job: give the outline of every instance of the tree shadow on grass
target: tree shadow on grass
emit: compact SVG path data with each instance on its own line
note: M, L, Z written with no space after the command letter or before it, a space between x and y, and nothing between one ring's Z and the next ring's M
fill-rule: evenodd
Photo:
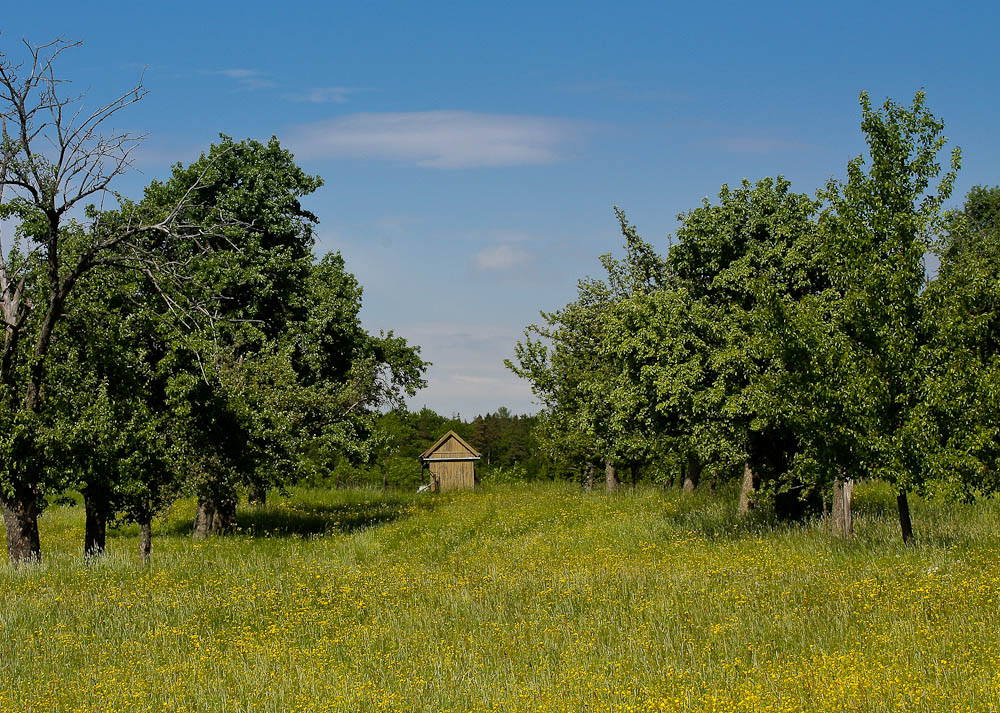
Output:
M431 510L435 505L435 499L429 498L416 499L389 498L331 504L327 503L292 502L281 500L260 507L241 505L237 510L235 534L262 537L316 537L338 534L349 534L364 529L389 523L419 511ZM173 521L167 529L174 534L191 534L192 524L189 520Z
M737 484L727 483L720 486L714 494L705 489L694 493L667 492L674 505L666 518L672 526L693 533L710 541L728 541L757 540L763 537L800 533L815 529L819 514L807 512L798 517L783 518L778 515L772 497L767 494L759 495L754 509L742 516L738 515L739 488Z
M241 508L236 515L238 532L263 536L318 536L334 534L345 534L391 522L412 511L410 503L396 502L351 503L334 505L314 505L284 502L259 508Z
M715 497L704 494L674 494L674 506L666 517L672 527L686 530L712 541L737 541L786 536L800 537L803 542L811 539L848 551L860 549L885 552L901 546L895 488L884 482L861 482L853 502L854 536L848 541L832 535L828 513L816 512L800 520L783 520L777 517L772 507L764 500L759 508L742 517L736 515L738 491L731 487L720 488ZM972 548L998 541L995 524L1000 513L1000 497L983 499L972 503L959 503L939 498L924 498L910 493L910 504L917 546L942 549L955 547Z

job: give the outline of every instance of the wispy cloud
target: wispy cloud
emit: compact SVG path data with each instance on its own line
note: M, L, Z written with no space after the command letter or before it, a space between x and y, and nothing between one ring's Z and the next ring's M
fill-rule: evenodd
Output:
M208 149L208 143L185 142L178 140L151 139L140 145L134 155L133 167L141 172L148 169L157 170L163 170L178 162L188 163L197 159L199 154Z
M339 104L348 102L351 95L369 90L361 88L334 86L329 87L315 87L300 93L290 95L289 98L293 101L319 104L328 103L335 103Z
M428 220L426 216L402 215L386 215L378 217L375 221L374 226L377 231L385 233L401 233Z
M472 257L472 265L479 270L493 270L498 271L510 269L527 263L530 257L529 253L519 247L507 244L503 244L495 246L483 248Z
M277 87L277 84L270 74L257 70L241 68L229 68L208 72L211 74L227 77L237 81L241 89L253 90Z
M413 343L422 345L422 356L433 363L427 374L428 387L409 401L410 408L426 405L442 413L458 412L470 417L478 413L489 413L504 404L516 412L537 412L529 386L505 368L503 358L514 356L514 345L522 336L519 329L476 323L419 322L405 325L397 331Z
M293 128L288 142L298 156L312 158L371 158L413 162L420 166L445 169L549 163L559 159L562 145L579 137L584 131L580 123L562 119L452 111L429 111L404 113L358 113Z

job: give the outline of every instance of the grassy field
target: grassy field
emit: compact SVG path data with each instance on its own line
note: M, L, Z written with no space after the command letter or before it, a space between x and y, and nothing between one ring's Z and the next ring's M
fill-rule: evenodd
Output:
M259 511L240 511L241 534L196 545L186 536L193 506L182 502L159 527L150 568L137 565L135 531L111 537L105 561L87 567L81 561L82 509L55 507L42 517L45 563L18 571L0 564L0 711L804 711L997 711L1000 702L1000 501L969 506L913 501L918 546L901 546L890 493L876 486L858 487L855 542L832 542L819 523L795 528L735 522L732 493L711 498L643 489L610 497L558 485L522 485L444 496L383 495L375 492L298 492Z

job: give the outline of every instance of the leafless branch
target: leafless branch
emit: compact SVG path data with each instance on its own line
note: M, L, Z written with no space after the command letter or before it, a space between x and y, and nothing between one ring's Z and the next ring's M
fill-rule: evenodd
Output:
M341 414L341 418L345 417L355 410L358 406L362 404L363 400L359 399L353 403Z
M83 94L65 97L58 90L66 82L55 75L55 61L64 51L81 46L79 42L70 42L60 38L42 46L24 42L30 62L13 63L6 55L0 55L0 129L3 141L3 154L7 161L0 183L25 192L43 209L61 215L85 199L108 190L112 181L131 166L133 154L143 137L124 132L101 133L105 124L122 110L142 99L147 94L142 75L136 85L109 101L90 110L85 109Z
M164 214L152 219L113 192L112 182L129 169L143 136L107 129L112 118L147 95L142 76L132 88L93 108L86 108L84 94L66 94L66 81L56 76L56 58L81 44L59 38L42 46L24 42L27 59L16 63L0 51L0 202L9 192L26 203L26 209L41 219L26 256L19 253L14 267L0 239L0 302L5 343L0 354L0 387L9 385L11 359L27 318L36 307L23 297L29 271L41 267L49 288L37 331L33 332L25 407L34 411L40 402L43 357L47 353L56 321L65 317L64 308L77 281L96 267L137 269L161 301L175 328L216 341L220 298L204 286L192 284L190 264L213 243L227 242L235 249L226 231L239 222L216 208L197 204L196 199L214 165L208 164ZM102 206L85 230L86 244L68 254L62 244L67 235L62 223L67 212L93 198ZM161 247L177 240L191 248L172 257ZM119 208L113 215L104 212L105 202L114 200ZM203 377L208 378L198 355Z

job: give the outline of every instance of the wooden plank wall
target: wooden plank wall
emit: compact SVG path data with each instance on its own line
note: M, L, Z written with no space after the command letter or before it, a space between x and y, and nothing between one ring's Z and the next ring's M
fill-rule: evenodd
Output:
M456 489L473 488L475 484L474 479L474 461L433 461L429 462L430 472L436 477L439 492ZM440 455L439 451L434 455Z
M473 455L453 437L449 437L433 454L434 458L453 458L468 457Z

